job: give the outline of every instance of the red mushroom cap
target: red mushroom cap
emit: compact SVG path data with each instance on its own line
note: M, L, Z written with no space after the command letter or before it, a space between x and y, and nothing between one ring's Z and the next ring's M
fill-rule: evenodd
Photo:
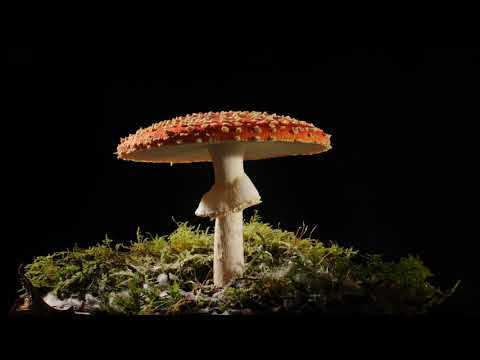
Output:
M330 135L310 123L294 119L289 116L284 116L262 112L230 111L220 112L196 113L156 123L147 128L139 130L126 138L122 139L117 149L117 154L120 159L145 162L174 163L206 162L211 160L207 149L209 144L218 144L230 142L242 142L246 143L245 160L254 160L295 155L309 155L321 153L331 148Z

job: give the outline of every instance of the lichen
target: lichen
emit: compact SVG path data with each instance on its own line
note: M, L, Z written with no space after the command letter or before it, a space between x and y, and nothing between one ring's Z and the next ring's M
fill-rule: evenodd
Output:
M60 299L78 299L90 313L141 315L168 315L192 313L217 314L245 314L295 312L375 314L424 314L453 294L458 283L446 292L429 283L432 274L419 257L409 255L396 261L384 261L381 255L361 254L357 250L334 243L326 244L312 237L313 230L304 225L295 232L287 231L263 222L256 212L244 225L245 273L222 289L213 287L213 236L209 228L205 229L182 222L177 223L177 229L167 237L143 233L138 229L135 242L114 244L108 237L98 245L87 248L79 247L45 256L39 256L25 267L25 274L33 286ZM95 302L96 306L89 308L87 299Z

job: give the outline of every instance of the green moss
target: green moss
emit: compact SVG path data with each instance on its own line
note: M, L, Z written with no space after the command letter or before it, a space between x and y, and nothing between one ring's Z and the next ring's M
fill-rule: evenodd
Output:
M244 224L244 236L246 267L243 276L235 280L221 292L213 287L213 235L210 231L187 223L177 223L177 229L168 236L142 234L139 228L134 242L114 244L107 237L101 244L85 249L75 247L70 250L36 258L26 266L26 275L34 286L45 292L52 292L61 298L75 297L84 300L87 293L98 300L100 305L95 311L113 314L136 314L141 315L195 313L233 313L244 310L301 312L306 311L327 312L344 311L349 312L395 314L421 314L440 304L455 291L457 284L448 291L442 291L428 282L432 274L419 257L408 256L393 262L384 261L380 255L361 254L356 250L333 243L326 245L312 237L313 230L304 225L295 232L286 231L262 221L257 213Z
M177 253L181 253L185 251L195 251L199 253L209 253L213 244L213 235L209 233L209 229L203 230L198 226L197 227L188 225L188 222L177 223L178 227L168 238L171 249Z
M129 249L134 253L139 255L161 256L163 250L168 244L166 236L162 236L147 234L144 236L138 227L137 232L137 238L136 242L131 242Z

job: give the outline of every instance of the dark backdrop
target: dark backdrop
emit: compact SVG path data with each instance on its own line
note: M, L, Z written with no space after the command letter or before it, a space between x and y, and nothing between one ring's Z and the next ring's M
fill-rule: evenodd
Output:
M134 163L118 160L114 154L120 138L158 121L193 112L240 110L276 112L311 122L332 135L333 150L321 155L246 162L245 169L262 195L263 203L256 207L266 221L294 230L304 222L318 227L314 234L317 238L396 258L410 254L419 254L436 275L433 280L445 288L458 279L464 280L457 296L446 308L453 312L473 313L479 297L475 278L477 237L470 230L478 214L467 208L473 198L474 172L478 162L471 156L476 146L475 133L470 124L478 120L479 49L383 48L323 48L316 46L290 45L219 47L202 43L146 47L64 46L8 49L8 63L5 86L7 114L4 118L3 147L4 215L3 257L7 259L4 275L8 284L7 309L12 304L17 286L16 266L35 257L77 245L89 246L102 240L106 234L116 242L134 240L136 228L163 235L174 229L173 216L176 220L209 223L195 217L194 212L202 195L213 184L212 164L162 165Z

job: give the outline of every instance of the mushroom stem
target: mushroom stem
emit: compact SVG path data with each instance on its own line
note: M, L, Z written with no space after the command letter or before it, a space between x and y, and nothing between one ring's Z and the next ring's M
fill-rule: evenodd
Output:
M200 216L208 216L215 219L214 250L214 286L223 287L236 276L242 274L244 269L243 228L243 209L256 204L260 203L260 197L255 187L244 171L243 164L245 149L244 144L231 143L209 145L209 150L214 167L215 183L209 192L204 195L196 212Z
M215 185L222 185L227 186L234 183L238 179L245 175L243 164L245 148L243 144L232 143L228 144L218 144L209 146L209 152L211 156L214 168L215 178Z
M217 287L223 287L236 276L242 274L244 269L243 227L243 210L237 212L233 212L226 215L217 217L215 223L214 246L214 285Z

